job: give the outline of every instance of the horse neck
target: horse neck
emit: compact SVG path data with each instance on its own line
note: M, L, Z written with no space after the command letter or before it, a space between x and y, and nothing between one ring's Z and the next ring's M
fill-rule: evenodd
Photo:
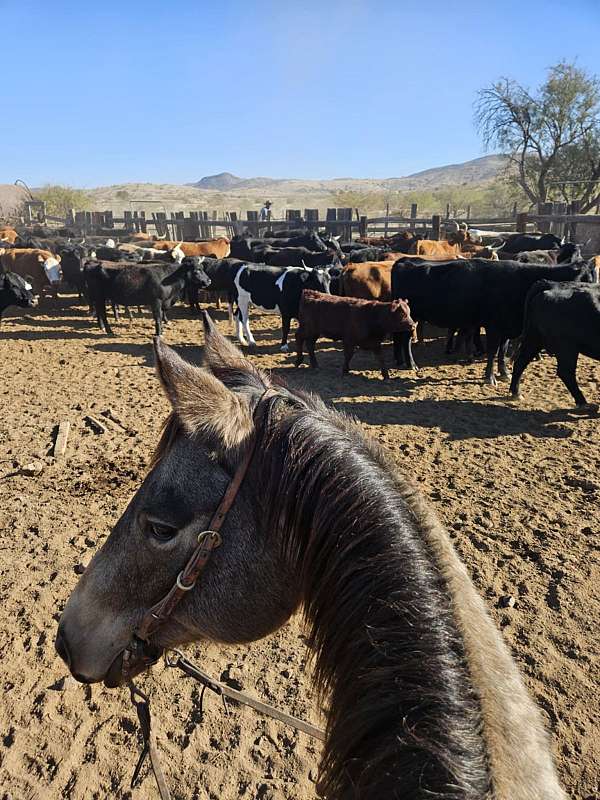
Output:
M315 655L317 684L328 701L327 735L321 766L321 791L326 798L401 797L486 798L492 793L499 800L565 799L556 777L547 736L538 711L528 695L518 669L458 557L447 534L414 487L399 481L375 444L367 442L354 426L317 404L316 410L287 415L271 433L263 476L271 488L263 487L270 506L265 509L271 530L278 530L291 572L297 576Z
M296 568L315 654L317 684L329 700L326 742L321 767L321 792L328 798L396 797L417 798L433 796L482 800L488 794L489 780L479 707L468 680L461 640L453 621L440 577L389 473L375 451L349 425L302 414L287 424L271 466L279 497L270 499L292 568Z

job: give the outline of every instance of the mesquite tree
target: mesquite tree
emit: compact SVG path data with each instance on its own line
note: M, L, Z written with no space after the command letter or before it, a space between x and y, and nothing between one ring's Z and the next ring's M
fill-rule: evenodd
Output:
M561 62L549 69L547 79L536 92L531 92L514 80L503 78L492 85L479 91L475 105L475 122L486 146L498 148L508 156L508 175L525 193L533 206L553 199L580 200L582 213L600 201L600 80L572 64Z

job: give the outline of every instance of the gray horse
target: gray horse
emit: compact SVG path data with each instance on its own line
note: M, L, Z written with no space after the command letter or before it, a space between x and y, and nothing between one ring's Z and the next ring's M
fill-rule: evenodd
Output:
M377 445L364 437L356 425L315 398L280 386L263 398L272 381L217 332L205 314L205 369L193 367L157 339L157 373L173 407L148 476L72 593L60 621L56 647L78 681L120 684L123 654L146 610L163 597L175 582L255 435L259 440L246 477L221 530L222 540L198 582L145 645L151 653L204 638L233 643L253 641L280 627L300 605L310 627L317 683L329 711L318 789L329 800L384 798L442 798L454 800L565 800L553 767L548 737L511 656L455 552L447 534L415 488L397 474ZM255 431L255 408L260 402L266 406Z

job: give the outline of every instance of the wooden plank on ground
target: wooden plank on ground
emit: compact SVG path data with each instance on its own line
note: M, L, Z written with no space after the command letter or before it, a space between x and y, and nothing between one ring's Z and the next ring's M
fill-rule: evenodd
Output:
M55 459L64 456L66 450L68 438L70 430L70 422L66 420L59 422L56 438L53 449L53 455Z

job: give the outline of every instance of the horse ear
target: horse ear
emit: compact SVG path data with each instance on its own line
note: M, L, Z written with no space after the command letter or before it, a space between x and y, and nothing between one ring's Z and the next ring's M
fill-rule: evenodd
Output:
M215 376L231 389L248 384L257 380L266 387L270 384L265 375L261 372L248 360L244 356L240 350L220 333L209 314L203 310L202 315L205 342L204 353L204 364Z
M154 343L157 372L164 390L173 407L174 411L187 433L193 435L203 433L216 437L220 444L228 448L240 446L253 431L253 419L247 402L242 396L234 394L224 384L208 371L194 366L185 361L159 337L155 337Z

